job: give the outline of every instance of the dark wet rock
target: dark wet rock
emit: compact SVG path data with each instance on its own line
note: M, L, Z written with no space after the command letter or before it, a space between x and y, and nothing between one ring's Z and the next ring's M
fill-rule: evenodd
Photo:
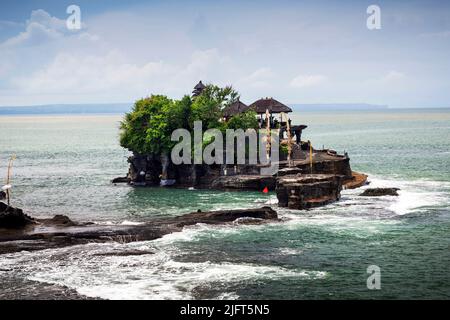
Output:
M168 218L158 218L141 225L133 226L90 225L83 223L78 223L72 222L67 217L59 216L55 219L39 220L39 224L30 229L24 229L6 232L0 232L0 254L20 251L25 250L30 251L68 246L93 242L101 242L114 241L122 243L126 243L136 241L144 241L156 239L170 233L182 231L183 227L199 223L210 224L220 224L229 223L241 218L250 218L270 221L277 220L277 212L269 207L261 207L263 208L195 212L176 217Z
M0 300L102 300L99 298L92 298L78 294L76 290L60 285L46 283L30 280L25 277L21 277L16 275L4 276L2 274L1 282L2 280L2 288L0 291Z
M34 223L34 220L23 212L21 209L10 206L0 201L0 228L13 229L22 228L30 224Z
M342 189L342 184L343 176L319 174L307 175L299 174L297 175L289 175L277 178L277 183L276 192L280 207L287 207L291 209L307 209L325 205L338 200L340 197L340 192Z
M223 176L219 177L212 182L211 188L216 189L222 189L231 190L235 189L242 190L255 190L260 191L267 187L270 190L274 190L276 183L276 177L272 176L250 175L235 175L233 176Z
M130 179L126 176L124 177L119 177L112 179L112 181L110 182L115 183L129 183L130 181Z
M270 207L266 206L261 208L247 209L225 210L202 212L195 212L173 218L173 222L177 225L182 226L190 225L198 223L217 224L231 222L237 219L242 218L254 218L268 220L272 220L277 219L277 212Z
M126 251L115 251L111 252L97 253L93 255L95 256L137 256L153 254L155 253L153 251L145 250L128 250Z
M6 192L2 191L0 191L0 200L2 200L6 199Z
M378 196L399 196L398 192L396 192L400 190L399 188L370 188L365 190L363 190L365 191L359 195L362 196L375 197Z
M79 224L73 221L68 217L64 215L55 215L53 218L49 219L40 219L36 220L47 225L60 226L75 226L79 225Z

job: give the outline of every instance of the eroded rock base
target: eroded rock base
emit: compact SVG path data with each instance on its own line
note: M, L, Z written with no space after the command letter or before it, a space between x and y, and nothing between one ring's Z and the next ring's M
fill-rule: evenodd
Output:
M315 174L309 175L297 174L295 175L286 175L278 178L277 183L276 192L280 207L287 207L291 209L308 209L328 204L339 199L342 186L343 177L341 176L329 174Z

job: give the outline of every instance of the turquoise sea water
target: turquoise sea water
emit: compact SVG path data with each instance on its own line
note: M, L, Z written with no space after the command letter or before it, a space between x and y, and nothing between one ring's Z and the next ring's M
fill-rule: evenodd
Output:
M371 186L392 186L401 188L399 197L366 198L358 196L362 189L343 191L341 202L309 211L295 211L277 208L283 222L254 226L194 226L152 242L93 244L54 250L0 256L0 265L26 275L33 280L63 284L87 295L108 298L274 298L278 299L339 298L450 298L450 114L450 110L387 110L374 112L306 112L292 114L293 122L307 124L302 140L311 140L315 147L326 147L350 154L352 169L370 174ZM255 207L268 203L276 207L276 195L256 192L228 192L155 188L133 188L123 185L113 186L109 181L114 177L124 175L127 170L126 153L118 144L118 125L121 115L62 116L14 116L0 117L0 174L5 174L8 155L17 153L13 171L13 204L38 217L66 214L75 220L92 220L102 223L138 223L155 216L178 215L196 210ZM366 284L368 265L378 265L381 269L381 290L368 290ZM154 250L155 254L131 257L100 256L95 253L124 250L129 248Z

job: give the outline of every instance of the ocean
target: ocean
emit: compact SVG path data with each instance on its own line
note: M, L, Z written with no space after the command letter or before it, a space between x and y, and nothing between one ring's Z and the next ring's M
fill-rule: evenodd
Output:
M257 207L268 204L277 210L282 221L261 225L192 226L154 241L127 243L95 243L58 249L0 255L0 280L12 275L39 282L63 285L89 297L124 299L414 299L450 298L450 109L393 109L376 111L350 111L294 112L291 116L294 124L307 124L302 139L311 141L316 148L331 148L340 153L348 152L353 170L369 174L370 187L399 187L399 197L359 197L364 188L343 191L341 200L331 205L306 211L295 211L277 207L275 193L172 189L164 188L137 188L109 183L112 178L125 175L128 169L127 157L129 153L120 147L118 141L120 115L25 115L0 117L0 178L6 175L7 160L11 154L17 154L12 179L12 203L34 217L50 217L56 214L64 214L75 220L111 224L135 224L144 222L150 218L179 215L193 211ZM367 289L367 267L377 265L381 271L381 290ZM114 256L97 254L131 249L151 250L154 254L136 256Z

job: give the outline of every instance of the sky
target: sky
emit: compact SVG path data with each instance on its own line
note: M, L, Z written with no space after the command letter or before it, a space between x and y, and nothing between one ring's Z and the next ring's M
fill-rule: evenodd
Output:
M392 107L450 107L450 1L344 1L258 1L212 0L208 1L78 0L39 1L35 0L10 1L0 0L0 106L131 102L151 94L165 94L176 99L189 93L198 81L220 85L231 85L240 92L242 101L249 103L262 97L273 97L285 103L365 103L385 105ZM66 25L67 7L72 4L79 5L81 12L81 30L69 30ZM378 5L381 11L381 29L369 30L366 23L369 16L366 9L373 4Z

